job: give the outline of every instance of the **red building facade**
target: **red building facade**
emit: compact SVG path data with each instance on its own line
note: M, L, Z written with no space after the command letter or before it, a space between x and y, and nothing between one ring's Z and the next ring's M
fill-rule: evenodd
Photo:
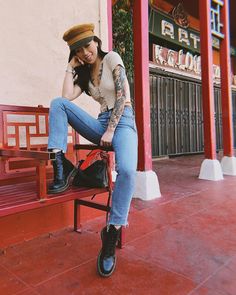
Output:
M150 143L148 129L150 119L151 129L152 157L174 154L180 154L204 152L206 160L202 164L199 178L217 180L223 179L223 173L232 175L236 175L234 152L234 134L236 130L232 115L236 113L235 71L236 63L236 36L233 22L236 5L233 1L226 0L196 1L161 0L145 1L133 0L134 25L134 42L135 90L136 112L142 119L138 118L139 136L141 143L139 150L141 164L140 169L150 169ZM217 159L218 150L223 150L224 155L221 165ZM146 67L147 55L149 55L150 65L150 74L147 74ZM147 48L146 36L144 30L149 30L149 48ZM147 26L147 7L149 7ZM148 84L147 78L150 82L150 89Z

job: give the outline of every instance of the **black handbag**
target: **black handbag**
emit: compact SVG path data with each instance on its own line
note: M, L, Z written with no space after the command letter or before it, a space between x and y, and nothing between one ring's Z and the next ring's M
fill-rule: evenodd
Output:
M108 186L107 162L107 161L102 155L103 152L100 150L95 150L90 152L87 156L85 160L81 160L78 165L77 170L77 172L74 178L72 183L74 186L83 187L100 188L104 188Z

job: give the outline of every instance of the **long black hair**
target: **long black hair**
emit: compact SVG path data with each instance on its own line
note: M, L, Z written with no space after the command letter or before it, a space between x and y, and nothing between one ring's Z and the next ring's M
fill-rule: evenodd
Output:
M91 95L88 88L89 81L91 77L90 74L90 69L91 65L87 64L85 64L74 68L75 72L74 77L74 85L78 85L81 89L83 93L83 90L86 94ZM101 57L102 60L107 53L108 52L104 52L101 48L102 44L102 41L96 36L94 36L93 40L98 43L98 56ZM70 52L69 61L70 63L70 61L76 53L74 49L73 51Z

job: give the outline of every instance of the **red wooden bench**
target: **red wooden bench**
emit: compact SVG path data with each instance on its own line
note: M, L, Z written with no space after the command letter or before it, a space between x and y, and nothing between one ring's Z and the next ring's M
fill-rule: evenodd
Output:
M108 212L110 210L109 201L112 189L111 160L109 149L94 145L84 145L78 144L78 135L71 129L69 129L67 158L71 160L75 165L78 162L81 150L89 150L97 148L107 151L108 165L108 176L109 184L107 188L85 188L71 187L65 192L54 195L47 195L47 185L52 177L52 169L50 160L55 158L55 154L47 151L48 127L48 115L49 109L41 106L37 107L0 105L0 217L9 215L34 209L70 201L74 201L74 230L81 233L80 215L79 213L81 205L90 207ZM84 199L88 197L93 197L105 193L109 196L107 205L91 200ZM122 248L123 235L122 231L121 239L118 246Z

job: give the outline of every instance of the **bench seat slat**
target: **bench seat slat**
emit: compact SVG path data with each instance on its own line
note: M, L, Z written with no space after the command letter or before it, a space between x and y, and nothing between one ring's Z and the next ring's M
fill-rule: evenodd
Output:
M81 188L73 187L62 193L53 195L48 195L47 199L39 200L36 191L32 188L35 188L35 182L31 182L22 184L10 185L0 187L0 217L9 215L33 209L40 208L50 205L62 203L91 196L95 194L101 194L107 192L107 188ZM9 195L11 196L9 199Z

